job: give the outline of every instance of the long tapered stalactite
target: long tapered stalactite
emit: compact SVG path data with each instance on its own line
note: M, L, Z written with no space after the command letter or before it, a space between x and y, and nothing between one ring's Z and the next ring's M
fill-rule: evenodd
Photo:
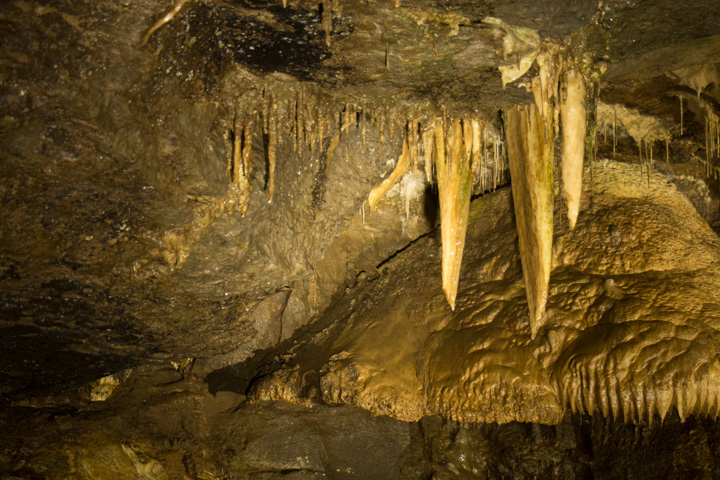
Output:
M468 135L464 135L463 123L456 119L449 128L447 145L443 149L444 133L442 124L435 129L436 148L435 163L440 205L442 250L442 280L443 290L450 305L454 311L458 287L460 270L466 235L470 201L472 190L472 172L470 165L472 146L472 130L468 128Z
M533 338L543 322L543 316L547 300L550 274L553 233L553 170L554 158L552 124L549 129L546 120L535 105L513 107L506 112L506 145L509 163L514 206L522 265L527 295L531 333Z

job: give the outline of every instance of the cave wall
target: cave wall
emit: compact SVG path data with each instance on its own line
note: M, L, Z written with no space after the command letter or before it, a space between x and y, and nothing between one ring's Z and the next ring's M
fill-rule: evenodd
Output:
M717 415L717 335L718 209L720 8L713 0L694 3L605 1L345 2L159 1L120 2L73 0L60 3L37 1L6 1L0 8L0 143L0 400L8 426L14 415L42 418L54 409L110 417L100 405L128 382L157 382L137 374L137 368L160 369L181 396L202 388L203 404L223 396L269 432L307 414L304 405L322 406L314 448L336 421L368 425L369 436L391 435L380 476L481 474L457 460L412 457L407 451L432 451L434 439L421 440L419 419L438 414L458 422L567 422L569 412L609 416L638 423ZM546 71L560 79L555 102L564 102L569 64L583 70L588 116L578 229L570 230L562 197L562 141L568 126L542 118L554 138L545 164L555 176L544 192L554 234L544 251L548 272L546 311L528 306L527 254L518 246L516 214L508 162L508 112L536 108L532 89ZM134 469L142 449L114 431L86 438L69 419L66 433L41 447L51 452L73 435L85 438L69 448L80 463L99 453L81 444L98 444ZM453 166L459 158L473 167L440 178L437 165ZM42 429L35 420L18 428L6 451L16 450L25 429ZM263 470L260 452L254 464L245 458L222 468ZM458 453L466 446L463 423L450 427ZM7 454L9 471L21 471L23 459ZM137 408L130 393L112 409ZM308 471L319 475L332 465L318 460ZM353 406L409 422L373 418ZM537 56L556 66L543 71ZM86 393L107 384L105 393ZM347 450L361 449L349 439Z

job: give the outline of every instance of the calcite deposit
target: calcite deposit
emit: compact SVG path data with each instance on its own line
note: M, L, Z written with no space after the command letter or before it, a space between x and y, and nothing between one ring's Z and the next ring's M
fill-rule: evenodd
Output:
M720 240L683 194L662 176L653 173L649 186L637 168L614 162L606 162L594 172L594 185L583 193L585 214L573 230L558 220L545 322L531 338L515 230L510 217L510 196L507 190L472 203L459 300L454 312L443 304L441 291L432 279L438 268L435 239L420 241L387 264L381 278L344 299L330 314L348 318L336 336L323 335L312 341L328 358L315 375L308 374L301 355L275 374L294 367L298 394L315 378L324 402L350 404L412 422L433 413L464 422L520 422L559 423L567 410L640 422L663 420L674 406L682 419L692 414L718 416L720 405L720 362L708 353L719 349L720 303L715 289L720 287ZM258 384L254 397L267 399L263 384ZM273 399L296 400L280 393Z
M0 477L16 479L126 478L201 480L297 478L714 478L718 468L719 351L720 232L720 6L716 0L632 2L617 0L489 0L478 2L407 0L246 0L11 0L0 3L0 420Z

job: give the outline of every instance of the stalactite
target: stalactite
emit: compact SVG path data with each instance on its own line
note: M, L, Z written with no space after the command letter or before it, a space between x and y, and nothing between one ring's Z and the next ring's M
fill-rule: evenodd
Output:
M481 188L483 192L488 191L488 186L486 180L486 175L487 161L484 160L489 157L488 156L486 149L489 145L487 128L483 128L483 138L482 142L483 146L483 150L482 161L483 165L481 165Z
M352 120L352 113L350 105L346 103L345 110L344 119L343 124L344 122L343 128L345 131L345 154L346 162L350 163L349 162L349 153L350 149L349 146L350 128L350 124Z
M238 195L237 204L240 207L241 215L245 215L248 206L250 193L249 172L249 157L251 146L252 134L245 133L247 129L251 129L254 124L252 118L247 118L242 126L237 113L234 120L233 131L234 139L233 143L231 169L232 169L232 182L233 188ZM246 160L246 148L248 157Z
M410 168L411 164L407 139L405 139L403 143L402 152L395 168L389 177L371 191L368 197L368 202L372 212L374 211L377 204L384 196Z
M376 117L377 128L381 143L384 144L385 142L385 129L386 111L379 111Z
M507 175L508 169L507 156L505 148L505 143L502 141L500 141L500 145L501 165L502 165L501 172L502 173L501 178L503 183L507 182L510 179Z
M267 136L269 133L269 121L270 113L271 97L271 93L268 86L265 86L263 93L262 109L263 127L263 133Z
M297 118L296 120L298 125L297 138L297 142L303 151L303 147L308 147L309 127L307 123L307 116L308 106L306 102L305 94L304 90L301 90L297 105Z
M188 0L175 0L172 7L165 12L163 14L147 31L143 36L139 44L139 47L144 47L155 32L164 25L172 20L181 10Z
M364 104L362 107L362 144L364 153L367 149L366 140L366 129L367 119L366 108Z
M412 115L407 122L407 140L408 138L410 157L414 172L417 170L418 160L418 134L419 124Z
M308 104L307 102L303 102L302 114L303 134L303 144L306 148L309 147L310 151L311 159L314 159L315 155L316 133L316 125L314 121L316 117L314 104Z
M341 129L331 138L326 154L326 160L325 169L327 170L332 162L334 157L335 151L339 144L341 136L343 130Z
M254 111L244 122L242 158L243 166L243 172L245 176L249 176L249 163L252 150L252 140L255 124L254 116L255 118Z
M322 144L324 136L325 131L324 126L323 117L320 107L316 111L317 138L317 142L320 150L322 150Z
M398 126L398 119L396 116L395 112L391 111L388 114L388 122L387 120L388 128L388 138L390 142L393 142L395 136L395 132Z
M592 158L590 163L591 169L593 165L597 160L597 149L598 151L597 142L597 133L596 131L594 136L593 143L593 151Z
M617 119L617 115L615 109L613 109L613 158L615 158L616 154L616 133Z
M684 115L683 101L683 98L684 97L680 96L680 123L680 132L681 138L683 135Z
M463 126L460 120L455 120L448 129L449 142L445 142L445 129L442 123L435 129L435 163L440 205L441 218L442 260L442 278L443 290L450 305L454 311L458 287L460 270L464 247L472 185L472 172L470 168L470 159L465 146L465 142L471 142L473 137L465 138Z
M433 177L433 168L434 158L433 154L434 142L434 131L436 126L437 120L432 123L423 130L422 137L423 142L424 164L425 177L427 182L430 183Z
M553 167L554 163L552 130L548 131L547 119L536 106L516 107L507 110L505 123L506 133L506 140L521 258L529 308L531 333L534 338L542 323L547 299L551 265L553 226Z
M536 60L539 71L537 76L532 79L530 87L534 97L535 103L548 128L552 128L554 133L556 130L558 113L556 109L559 77L562 70L562 57L558 55L559 46L553 43L546 43L538 55Z
M291 108L288 108L288 111L290 118L289 122L291 126L291 130L290 135L292 139L292 147L294 152L298 152L298 145L301 145L300 136L300 123L298 117L298 98L296 97L291 103Z
M648 189L650 186L650 169L652 165L653 160L652 153L652 143L647 141L646 142L645 144L646 146L645 158L646 162L646 169L647 179ZM648 143L649 145L649 153L648 150Z
M712 145L712 132L710 124L710 120L706 119L705 124L705 149L706 159L705 164L706 168L705 169L705 173L706 177L709 176L709 168L711 159Z
M553 192L554 138L559 122L558 98L559 94L559 79L564 67L563 46L553 42L545 42L537 56L538 74L530 82L528 88L533 94L535 105L531 107L514 107L506 112L506 140L522 265L528 302L531 334L533 338L543 323L545 307L547 302L551 264L553 225ZM580 92L584 97L584 83L572 74L570 83L572 105L568 101L566 116L572 127L568 129L568 149L578 150L574 144L577 133L574 129L579 121L580 112L571 110L580 100ZM577 173L572 173L567 184L574 193L577 183ZM496 167L493 181L496 186L499 180ZM495 162L497 166L499 154L496 144ZM584 149L584 131L579 143ZM582 150L580 150L580 169L582 169ZM576 162L577 157L574 152L570 157ZM574 165L567 169L572 172ZM582 118L586 114L583 107ZM579 202L579 196L573 202Z
M601 123L603 126L603 141L604 145L607 145L607 126L604 115L603 115Z
M650 150L650 157L649 155L650 160L650 164L652 165L654 161L653 150L653 143L651 142L649 146Z
M472 141L473 137L472 130L472 123L470 119L466 117L462 119L462 131L463 145L465 149L464 155L468 160L471 165L472 159Z
M233 140L232 159L231 166L232 184L237 188L240 182L242 154L241 150L242 148L242 130L237 119L237 113L236 116L233 127Z
M481 123L478 119L473 119L471 122L471 131L470 135L466 135L466 138L472 138L470 155L471 157L471 171L475 172L479 165L482 152L482 142L481 137L483 129Z
M268 166L269 170L268 175L268 185L269 203L273 203L275 188L276 151L279 136L278 125L277 111L278 107L276 102L272 100L270 107L268 122Z
M493 166L492 189L494 192L499 182L499 146L498 142L494 141L493 144Z
M325 42L328 47L332 44L330 39L332 27L332 12L330 6L331 0L322 0L321 4L322 6L322 12L321 25L325 35Z
M569 221L570 229L574 229L578 215L582 190L583 163L585 154L586 120L586 91L583 75L574 67L567 72L565 94L560 107L563 137L562 148L562 173L563 193L567 207L567 216Z

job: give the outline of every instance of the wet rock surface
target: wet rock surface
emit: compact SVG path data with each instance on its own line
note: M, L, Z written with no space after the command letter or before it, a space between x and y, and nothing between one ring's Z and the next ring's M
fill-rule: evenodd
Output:
M169 366L137 368L103 402L91 402L77 392L6 407L0 414L4 434L0 439L0 477L4 479L194 479L207 480L230 479L330 478L443 479L553 478L562 479L607 478L715 478L720 470L720 430L714 421L690 417L683 421L672 411L663 424L627 424L621 421L568 413L554 426L512 422L505 424L462 424L432 415L412 424L384 416L374 416L359 407L277 403L249 404L243 395L226 392L210 395L206 384L189 369L181 372ZM645 455L655 458L651 463L636 461Z
M287 8L267 4L190 1L141 48L138 42L168 5L153 0L125 4L77 1L59 7L41 2L10 1L3 5L2 144L2 324L2 388L5 395L41 394L84 383L143 362L193 356L210 358L210 368L231 364L292 337L363 272L370 272L395 252L434 227L432 200L415 200L405 221L389 212L359 227L366 195L390 170L402 147L399 125L413 109L492 112L511 103L527 103L531 96L512 85L503 91L496 68L507 61L497 54L502 42L495 30L478 22L488 14L556 37L592 23L596 6L587 1L562 7L534 2L491 2L437 6L422 4L349 4L333 10L328 47L318 5L290 2ZM274 204L269 202L269 136L257 121L247 140L252 148L249 193L235 191L228 172L239 109L249 108L244 99L264 97L266 89L272 98L317 102L329 123L314 147L296 151L285 123L276 147L277 168ZM336 144L334 158L326 158L348 102L367 107L368 117L390 130L393 115L384 106L397 103L405 109L393 132L369 128L361 150L359 126ZM613 49L621 52L634 46L623 18L640 7L610 2L603 7L603 20L612 23ZM672 17L662 30L711 49L709 24L718 11L700 4L691 13L704 12L702 27L691 31ZM651 42L610 62L634 61L659 47ZM623 97L623 73L615 72L616 98ZM643 14L643 22L664 8L662 1ZM290 101L279 106L278 115L291 117Z
M411 221L403 222L395 215L379 216L364 231L352 223L361 217L363 199L387 167L393 148L369 133L367 148L374 152L374 166L359 161L359 135L353 136L352 157L331 164L322 158L303 165L286 140L278 145L278 155L285 158L278 170L278 195L271 207L268 203L265 137L259 124L251 137L255 148L249 212L244 219L236 206L240 201L226 175L230 147L225 137L234 113L222 102L234 101L239 92L207 94L218 87L219 72L211 69L213 60L197 45L208 41L212 31L200 27L187 41L200 51L175 48L173 39L159 53L136 47L143 20L155 14L156 2L133 6L73 3L76 15L37 3L14 2L2 6L9 23L6 41L12 59L6 71L3 100L8 107L2 132L3 152L2 266L3 326L2 388L5 395L56 392L147 360L229 354L234 362L290 336L362 270L375 265L428 228L420 207ZM25 51L49 43L39 58ZM80 25L70 36L62 36L70 21ZM72 51L74 55L51 55L48 51ZM286 304L286 320L278 319ZM370 227L383 233L371 237ZM316 262L332 265L315 269Z
M181 478L423 478L429 470L419 426L384 417L376 417L356 407L300 406L281 404L246 406L243 396L225 392L211 396L202 381L186 371L186 377L169 366L165 368L141 368L133 372L105 402L89 402L76 394L3 410L2 419L5 430L0 446L0 472L20 478L71 478L88 479L109 478L158 479ZM41 433L43 423L51 429Z
M719 88L720 8L715 0L694 2L563 1L343 2L212 0L166 1L12 0L0 4L0 437L0 477L30 479L437 478L718 478L718 401L719 241L700 216L718 231ZM605 119L591 118L587 128L597 133L577 229L568 231L561 202L556 200L553 268L546 316L536 338L531 338L509 187L506 168L502 111L533 102L522 84L538 74L536 66L504 89L498 67L514 68L524 53L497 25L529 28L541 38L581 50L597 69L588 86L607 106ZM474 203L454 314L441 290L441 238L437 192L423 136L441 121L450 126L482 120L482 163L472 174ZM408 172L371 212L367 195L394 171L406 141L414 159ZM620 106L663 128L665 146L655 132L635 132L616 118ZM149 27L172 11L178 13L150 34Z
M676 187L660 174L642 175L637 168L607 161L593 173L592 192L586 192L583 213L575 230L569 231L564 218L557 220L549 301L544 325L533 340L529 335L526 304L507 190L474 201L456 311L452 312L444 302L438 281L437 242L431 237L423 237L384 266L382 277L348 295L328 314L343 319L336 334L320 334L307 345L297 347L275 378L259 380L252 393L254 399L302 400L304 392L314 392L325 402L351 404L412 422L433 413L467 422L498 422L521 421L558 424L566 409L638 421L664 417L673 406L683 418L692 413L716 416L720 398L716 387L719 363L706 352L718 350L720 310L715 286L720 285L720 240ZM313 360L303 360L303 351L314 351Z

